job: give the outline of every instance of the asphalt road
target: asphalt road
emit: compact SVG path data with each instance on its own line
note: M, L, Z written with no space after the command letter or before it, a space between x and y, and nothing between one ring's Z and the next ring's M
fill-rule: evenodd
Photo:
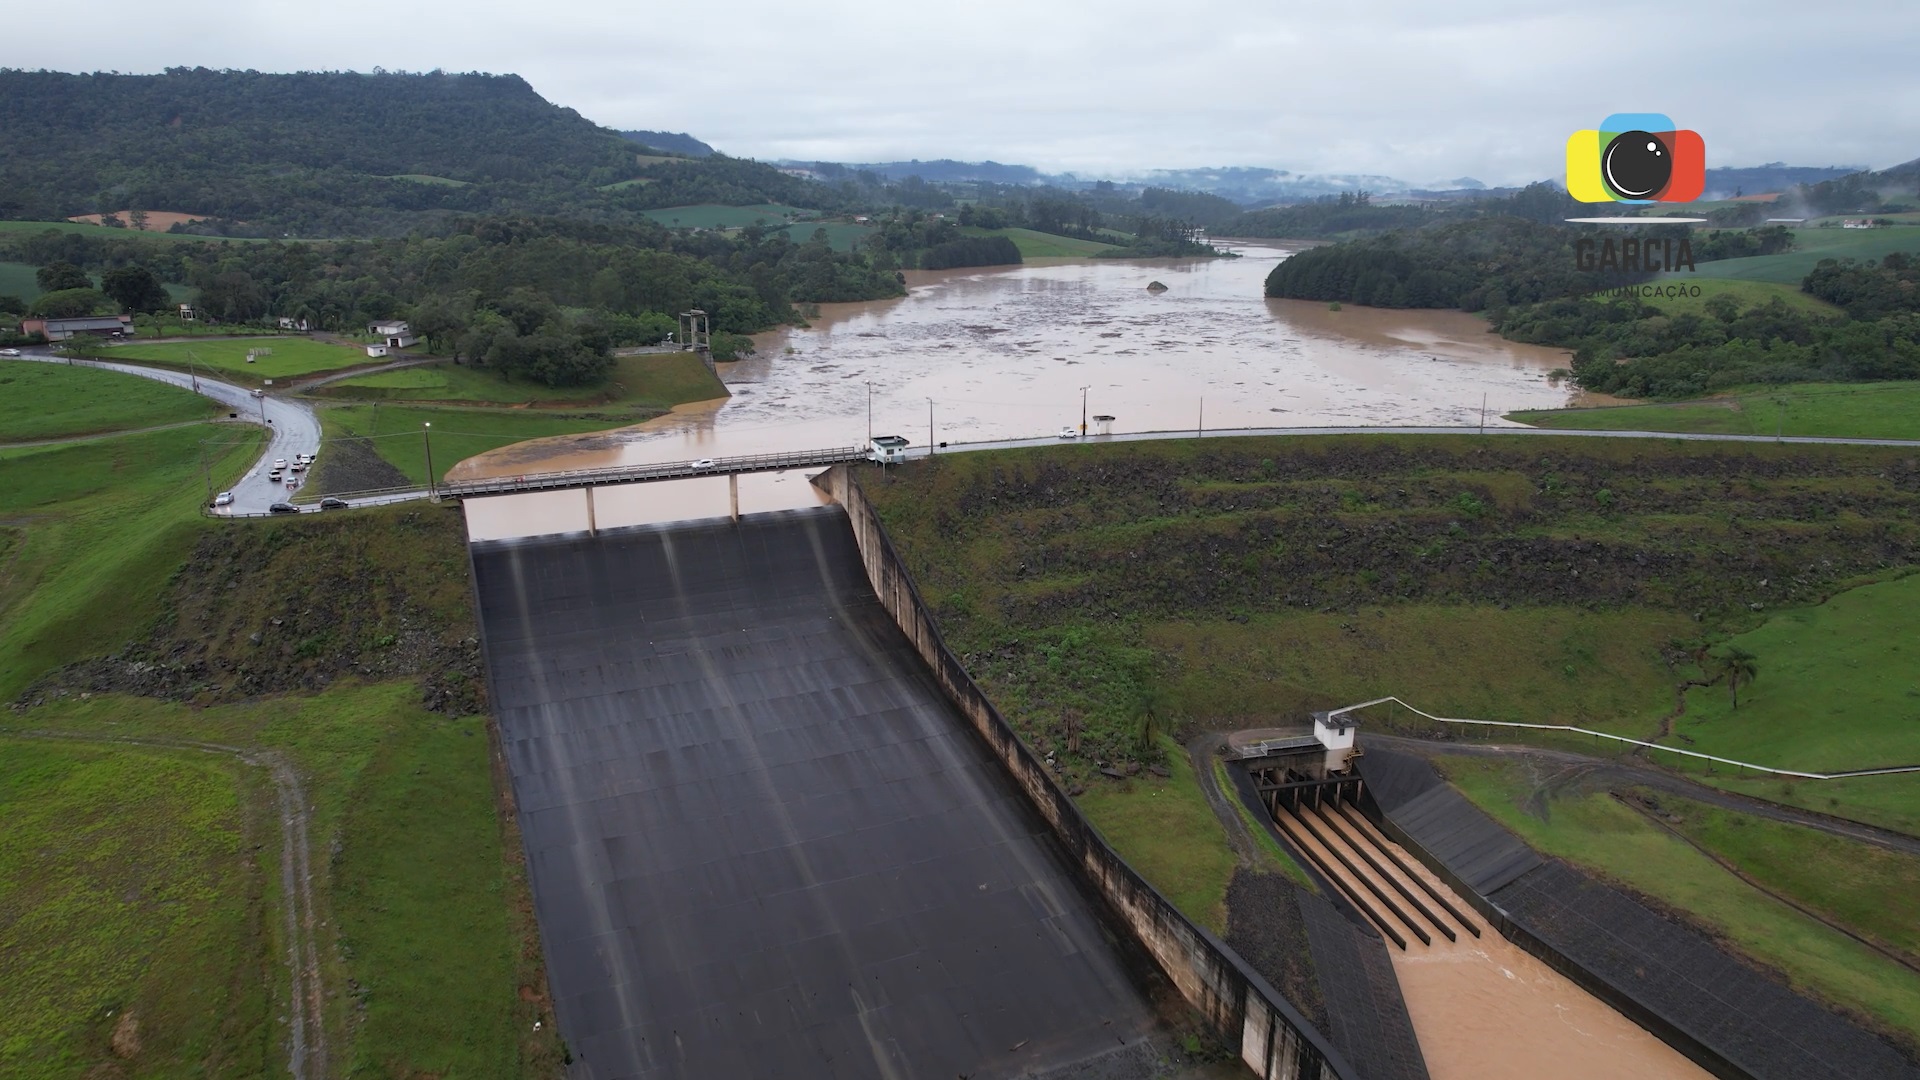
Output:
M215 513L241 515L267 513L272 503L288 500L295 489L271 482L266 478L273 460L283 458L292 461L297 453L319 453L322 428L311 406L271 395L255 399L250 391L224 382L172 370L134 364L56 356L46 349L24 350L19 360L92 367L130 374L195 391L227 407L239 419L265 424L271 438L262 455L230 489L236 498L231 506L218 509Z

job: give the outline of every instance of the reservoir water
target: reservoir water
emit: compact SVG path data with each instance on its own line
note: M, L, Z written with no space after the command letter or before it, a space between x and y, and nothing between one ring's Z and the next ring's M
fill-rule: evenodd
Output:
M1569 364L1566 352L1499 339L1477 316L1451 311L1394 311L1264 299L1264 277L1292 249L1276 244L1234 244L1235 259L1057 261L1010 268L911 273L904 298L824 306L812 325L760 335L755 356L719 369L733 396L686 407L637 427L521 443L463 461L449 475L454 479L860 444L871 433L905 435L917 447L932 441L966 442L1050 436L1088 415L1112 415L1114 432L1367 424L1473 424L1513 409L1565 406L1573 390L1548 374ZM727 513L726 481L709 479L601 490L595 517L602 527ZM585 506L579 493L506 497L469 508L479 539L585 528ZM815 498L799 474L742 478L742 511L809 505Z

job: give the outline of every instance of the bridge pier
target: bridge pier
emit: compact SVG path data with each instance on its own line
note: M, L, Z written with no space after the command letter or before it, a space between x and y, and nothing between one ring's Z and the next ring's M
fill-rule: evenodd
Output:
M728 476L730 503L730 513L731 521L737 524L740 519L738 485L738 473L729 472Z
M583 486L587 513L588 532L590 537L597 536L597 532L594 497L594 489L591 485Z

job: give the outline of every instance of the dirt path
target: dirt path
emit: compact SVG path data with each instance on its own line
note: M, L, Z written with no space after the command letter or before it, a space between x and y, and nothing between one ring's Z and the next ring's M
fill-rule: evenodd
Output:
M1630 784L1644 786L1714 806L1800 826L1920 857L1920 837L1703 785L1654 766L1626 761L1597 758L1571 752L1515 745L1460 744L1372 733L1365 736L1366 741L1427 756L1440 754L1530 760L1549 770L1536 789L1536 797L1584 787L1599 791L1609 784Z
M325 993L316 939L319 921L313 897L308 805L298 772L278 752L190 740L86 735L51 731L0 732L14 737L187 750L233 756L245 764L267 770L276 788L282 841L280 864L287 945L286 965L289 977L288 1022L288 1071L295 1080L321 1080L328 1075L329 1052L324 1012Z
M1242 868L1259 868L1264 862L1259 848L1242 816L1238 813L1231 800L1219 787L1213 762L1228 738L1225 733L1207 732L1190 739L1185 748L1201 791L1225 830L1228 842Z

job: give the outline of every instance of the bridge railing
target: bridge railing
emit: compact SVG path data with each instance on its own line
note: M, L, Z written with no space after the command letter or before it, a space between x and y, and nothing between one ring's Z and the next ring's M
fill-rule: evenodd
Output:
M698 467L691 461L534 473L446 483L438 488L444 494L456 497L535 491L663 479L688 478L825 465L862 459L865 449L854 446L715 458L712 465Z

